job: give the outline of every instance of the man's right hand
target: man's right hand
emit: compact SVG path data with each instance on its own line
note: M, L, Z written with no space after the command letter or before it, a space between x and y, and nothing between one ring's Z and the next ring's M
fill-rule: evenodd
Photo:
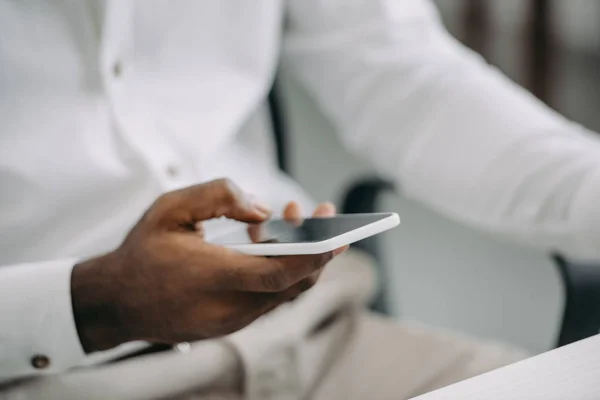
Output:
M269 211L263 206L251 202L245 198L237 187L227 180L218 180L165 194L156 201L133 228L119 248L103 256L80 263L72 270L71 293L75 320L82 345L86 352L105 350L126 342L141 340L160 343L174 343L204 339L224 335L240 329L282 303L294 298L314 284L314 277L337 252L314 255L266 258L247 255L204 242L201 221L223 216L243 222L256 223L268 218Z

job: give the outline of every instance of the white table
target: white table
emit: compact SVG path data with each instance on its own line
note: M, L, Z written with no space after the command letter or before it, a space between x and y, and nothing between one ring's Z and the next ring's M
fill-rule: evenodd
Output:
M419 400L594 400L600 400L600 335L554 350L506 367L479 376L415 398Z

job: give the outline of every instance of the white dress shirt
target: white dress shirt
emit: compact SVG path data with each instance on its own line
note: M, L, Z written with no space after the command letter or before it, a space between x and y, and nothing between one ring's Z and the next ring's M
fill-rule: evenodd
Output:
M279 62L300 80L339 129L342 140L402 186L403 192L460 221L508 237L580 257L600 257L600 144L592 134L557 115L454 41L443 28L429 0L228 0L62 1L32 0L25 2L0 2L0 307L0 381L40 373L53 373L110 356L111 352L90 358L82 352L73 320L69 287L72 267L79 260L114 249L147 206L162 192L223 176L231 177L245 190L265 198L277 208L290 199L311 200L269 161L268 130L248 122L263 102Z

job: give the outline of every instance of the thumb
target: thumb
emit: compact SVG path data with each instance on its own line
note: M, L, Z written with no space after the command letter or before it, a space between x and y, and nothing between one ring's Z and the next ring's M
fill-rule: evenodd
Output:
M237 185L227 179L219 179L165 194L157 202L159 218L159 223L164 226L187 226L191 228L198 222L215 218L225 217L244 222L251 223L262 222L270 216L270 209L265 205L244 195Z

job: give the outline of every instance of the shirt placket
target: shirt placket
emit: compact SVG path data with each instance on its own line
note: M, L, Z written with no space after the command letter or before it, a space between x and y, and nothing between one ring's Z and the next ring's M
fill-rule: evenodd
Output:
M108 0L105 9L99 60L102 82L110 109L115 132L141 157L162 191L172 190L195 182L191 168L185 164L167 135L161 135L153 121L155 116L151 115L139 91L141 83L135 75L134 53L134 37L135 9L133 0Z

